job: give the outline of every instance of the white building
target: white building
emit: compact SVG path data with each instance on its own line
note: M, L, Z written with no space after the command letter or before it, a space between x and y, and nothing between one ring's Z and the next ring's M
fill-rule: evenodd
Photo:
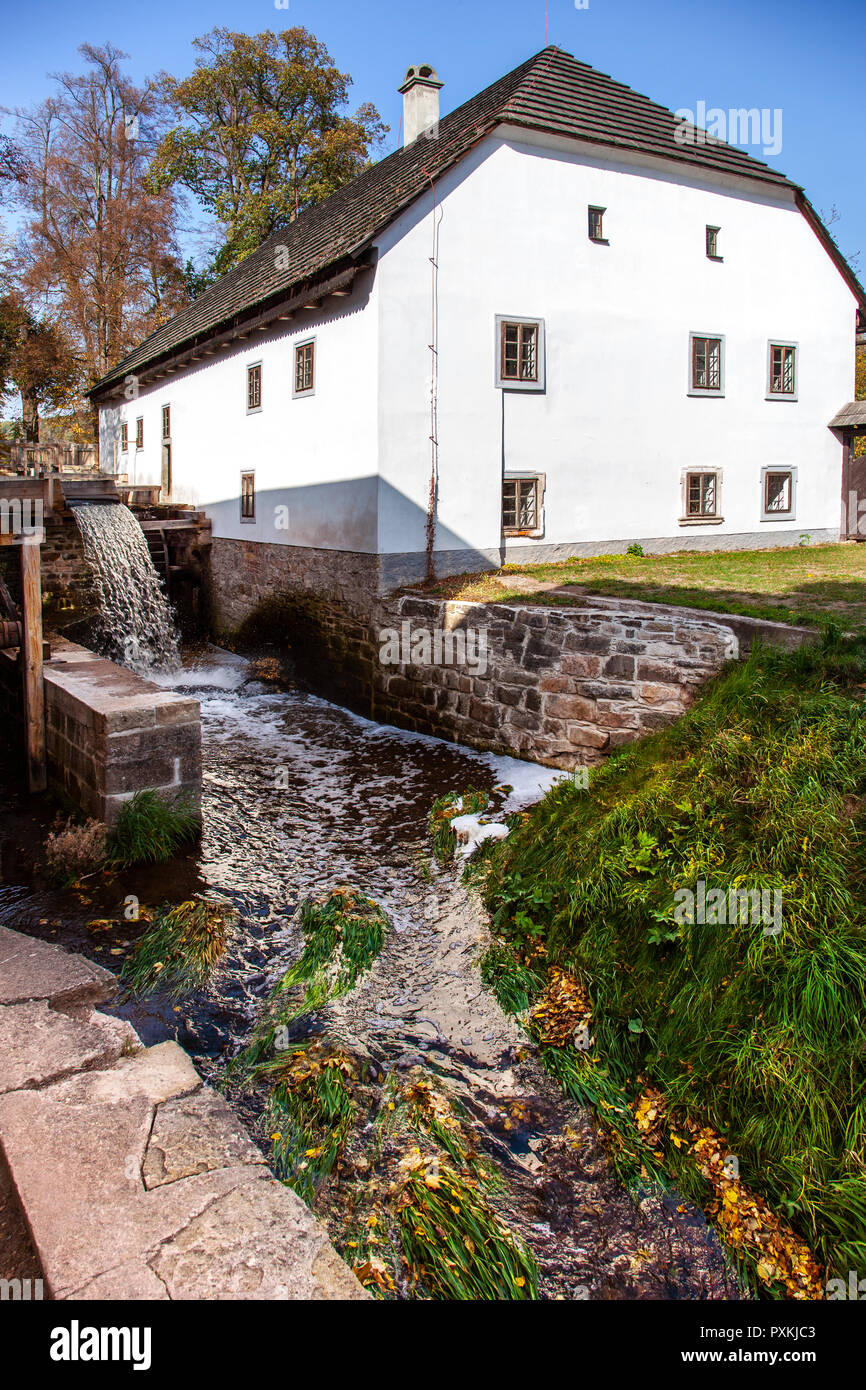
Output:
M798 186L744 151L688 132L673 114L557 49L549 48L437 123L440 84L431 68L411 68L403 88L406 145L271 239L127 357L97 387L102 467L139 484L162 482L163 499L204 507L213 521L215 567L252 598L271 588L350 589L423 578L432 552L437 573L620 550L637 541L648 551L776 546L839 539L845 439L829 425L853 395L856 315L866 312L865 293Z

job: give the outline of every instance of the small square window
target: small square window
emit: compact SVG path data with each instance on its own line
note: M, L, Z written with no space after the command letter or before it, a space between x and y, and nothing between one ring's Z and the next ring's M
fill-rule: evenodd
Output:
M143 444L144 433L143 426L143 417L138 417L136 420L136 432L135 441L136 449L143 449Z
M255 521L255 472L242 472L241 477L240 510L240 517L242 521Z
M170 406L166 405L162 407L162 438L166 440L171 438L171 431Z
M525 477L508 477L503 480L502 503L502 520L503 530L506 534L519 535L536 535L542 532L542 504L543 486L542 479L536 475Z
M686 476L686 516L690 518L715 518L717 514L717 474L713 472L689 472Z
M724 338L692 334L691 339L690 370L690 394L722 396L724 392Z
M589 239L593 241L605 244L609 244L604 236L603 221L606 208L595 206L589 206L588 211L588 231Z
M762 469L762 521L785 520L793 520L796 512L796 469L792 468L787 469L770 466Z
M128 423L125 421L121 423L121 435L120 446L121 452L128 452Z
M315 388L315 339L304 343L298 344L295 349L295 370L293 396L314 394Z
M767 399L785 399L794 400L797 396L797 344L783 344L771 342L768 346L768 372Z
M722 260L719 250L719 238L720 228L716 226L706 225L706 254L708 258L715 260Z
M497 316L498 340L497 386L533 390L544 390L544 326L541 320L515 320Z
M262 368L260 363L247 367L247 413L261 410L262 400Z

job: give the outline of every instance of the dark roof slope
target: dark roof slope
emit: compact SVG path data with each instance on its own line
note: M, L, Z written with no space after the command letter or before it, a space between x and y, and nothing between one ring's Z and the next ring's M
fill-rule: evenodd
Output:
M357 255L437 178L453 166L478 140L501 123L524 126L627 151L636 151L795 189L783 175L740 149L708 137L704 143L677 143L674 136L680 124L672 112L555 47L548 47L442 119L437 140L421 138L381 160L325 201L303 212L297 220L278 232L175 317L155 331L94 387L94 394L195 339L204 337L338 262ZM285 246L288 253L280 258L287 268L278 269L276 248Z

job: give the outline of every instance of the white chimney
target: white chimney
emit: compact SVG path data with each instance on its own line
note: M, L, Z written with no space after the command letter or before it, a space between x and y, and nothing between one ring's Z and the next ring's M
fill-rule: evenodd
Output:
M439 112L439 92L444 84L439 80L436 72L429 64L414 65L408 69L405 81L399 89L404 98L403 124L404 128L404 148L410 145L422 134L427 134L429 138L436 138L438 134Z

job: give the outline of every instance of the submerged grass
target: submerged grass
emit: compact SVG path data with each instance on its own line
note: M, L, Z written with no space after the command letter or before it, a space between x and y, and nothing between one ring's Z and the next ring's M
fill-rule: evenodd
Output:
M278 1175L306 1201L312 1202L320 1186L331 1175L357 1113L357 1106L352 1093L352 1082L357 1076L356 1064L346 1052L326 1049L316 1041L293 1050L291 1056L276 1059L259 1069L259 1077L274 1082L267 1106L266 1117L271 1132L273 1162Z
M594 1052L544 1048L544 1062L574 1098L590 1102L629 1138L622 1103L629 1107L648 1080L687 1123L712 1126L738 1160L744 1184L767 1199L831 1270L866 1268L866 819L865 638L844 640L831 631L821 646L790 653L757 649L747 662L719 678L675 726L616 755L593 775L588 791L566 782L555 787L508 839L485 852L484 892L499 939L483 968L502 1002L525 1009L541 994L536 975L553 965L567 970L586 987L593 1002ZM704 889L778 891L781 916L727 922L682 909L684 889L697 893ZM703 1179L690 1177L675 1151L667 1156L692 1193L708 1195Z
M143 997L160 990L177 999L192 991L204 987L225 950L233 912L225 907L203 899L193 899L174 907L159 910L136 944L124 965L121 977L124 984L135 994Z
M258 1069L286 1047L289 1032L303 1020L330 1002L353 989L361 975L368 971L382 948L389 925L387 917L377 904L354 890L348 888L334 891L323 901L309 900L303 904L300 918L305 947L298 961L288 970L272 993L249 1045L232 1064L232 1069L254 1076Z
M385 1090L378 1128L403 1150L393 1181L395 1232L415 1292L443 1300L529 1300L537 1298L538 1274L532 1254L499 1216L490 1198L498 1184L494 1169L476 1154L471 1138L461 1122L461 1112L433 1076L416 1068L403 1083L391 1075Z
M200 833L201 823L199 813L191 802L182 798L167 800L152 790L143 790L136 793L123 807L108 842L107 854L108 862L120 867L128 867L134 864L164 862L170 859L184 843L191 841Z

